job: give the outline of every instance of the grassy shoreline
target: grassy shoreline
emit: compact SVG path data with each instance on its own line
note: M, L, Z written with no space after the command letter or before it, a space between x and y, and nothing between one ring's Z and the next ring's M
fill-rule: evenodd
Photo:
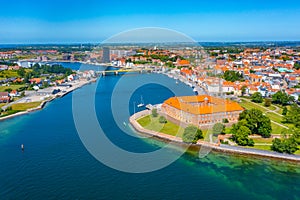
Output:
M169 121L166 122L168 123L163 124L159 123L159 117L152 117L151 115L147 115L140 118L136 120L139 125L148 130L158 132L172 136L182 138L182 133L183 135L184 128L180 126ZM272 152L275 152L271 150L272 140L272 138L255 138L253 139L255 143L254 147L242 147L245 148L256 149L260 150L264 150ZM203 130L204 137L204 139L209 130ZM300 150L298 150L295 154L296 155L300 155ZM299 148L300 149L300 145Z

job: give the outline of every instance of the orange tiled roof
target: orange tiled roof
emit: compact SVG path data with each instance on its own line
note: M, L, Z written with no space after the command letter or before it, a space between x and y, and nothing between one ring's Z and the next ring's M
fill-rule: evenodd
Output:
M224 81L223 84L223 86L232 86L232 87L236 85L234 84L236 83L228 81Z
M178 62L178 65L188 65L191 63L187 60L178 60L177 64Z
M192 71L188 69L184 68L185 69L181 69L181 73L188 75L192 75Z
M231 101L206 95L202 95L200 96L191 96L177 97L173 97L165 101L163 105L164 106L168 105L175 108L195 115L208 114L224 112L243 111L243 109L238 103Z
M30 79L30 83L31 82L37 83L37 84L41 82L41 78L34 78Z

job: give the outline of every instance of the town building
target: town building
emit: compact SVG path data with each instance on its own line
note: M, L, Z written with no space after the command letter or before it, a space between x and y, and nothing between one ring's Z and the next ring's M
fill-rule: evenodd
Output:
M103 47L103 53L102 62L105 63L109 63L110 61L110 49L107 47Z
M10 102L10 97L8 92L0 92L0 103L6 103Z
M162 113L172 118L188 124L192 124L196 126L204 126L217 123L222 123L223 119L227 119L230 123L234 123L238 121L239 115L244 109L236 102L231 101L224 99L210 96L206 95L199 96L191 96L177 97L173 97L165 101L161 107Z

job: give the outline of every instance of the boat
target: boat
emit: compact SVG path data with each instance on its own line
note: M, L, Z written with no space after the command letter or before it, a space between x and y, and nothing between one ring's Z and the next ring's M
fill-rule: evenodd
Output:
M127 123L123 122L123 125L126 126L126 124Z
M141 97L141 103L136 106L139 108L140 108L144 106L144 104L142 96Z
M144 105L145 104L141 103L136 106L139 108L140 108L144 106Z
M176 80L176 84L179 84L178 80Z

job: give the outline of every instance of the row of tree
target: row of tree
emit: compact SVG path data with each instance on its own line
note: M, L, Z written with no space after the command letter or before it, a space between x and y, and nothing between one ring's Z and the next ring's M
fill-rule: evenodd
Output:
M279 104L280 105L285 106L289 104L295 100L293 96L291 96L286 93L282 91L279 91L273 95L272 96L271 102L275 104ZM265 100L260 92L256 92L251 96L251 100L256 103L261 103Z
M300 143L300 133L299 129L292 129L290 130L284 130L282 134L283 136L283 138L282 139L276 138L273 140L271 148L272 150L277 152L284 153L292 154L296 152L299 149L298 146Z
M272 96L272 102L276 104L278 104L284 106L288 105L289 103L294 101L295 100L293 96L291 96L286 93L282 91L279 91L273 95Z
M20 77L24 78L24 82L27 83L28 83L31 78L37 78L41 76L43 74L63 74L65 77L73 73L72 69L63 67L64 66L56 64L52 65L40 65L37 63L30 68L32 69L31 71L27 71L23 68L20 68L17 72Z

